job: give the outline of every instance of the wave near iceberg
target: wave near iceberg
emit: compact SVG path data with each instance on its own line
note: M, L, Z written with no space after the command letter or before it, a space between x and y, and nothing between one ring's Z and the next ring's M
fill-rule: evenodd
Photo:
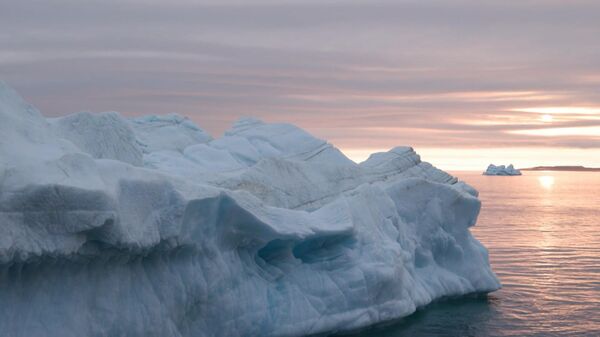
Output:
M241 119L222 137L215 140L189 120L177 115L155 116L127 119L116 113L80 113L58 118L46 118L0 81L0 304L0 327L10 336L294 336L350 330L403 317L438 298L498 290L499 282L489 265L487 251L470 233L481 207L475 189L421 160L411 147L398 147L357 164L345 157L338 149L290 124L267 124L255 119Z

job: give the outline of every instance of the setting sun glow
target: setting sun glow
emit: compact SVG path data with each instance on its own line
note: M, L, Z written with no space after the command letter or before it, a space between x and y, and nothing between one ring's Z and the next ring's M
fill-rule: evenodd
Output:
M584 127L570 127L556 128L534 129L512 130L506 132L508 133L525 135L538 136L546 136L550 137L559 136L586 136L595 137L600 135L600 126L588 126Z
M596 107L535 107L531 108L521 108L511 109L511 111L524 112L534 113L549 114L590 114L592 115L600 113L600 108Z

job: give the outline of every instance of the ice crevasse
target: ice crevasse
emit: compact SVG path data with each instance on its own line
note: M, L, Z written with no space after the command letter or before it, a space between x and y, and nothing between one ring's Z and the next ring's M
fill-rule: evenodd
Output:
M151 116L129 119L115 113L80 113L58 118L45 118L7 85L0 83L0 324L3 335L24 336L294 336L350 330L402 317L439 298L499 289L499 282L489 265L487 251L468 231L475 224L481 206L474 188L421 160L411 147L398 147L356 165L332 145L290 124L270 124L248 118L239 120L221 138L214 139L186 118L177 115Z

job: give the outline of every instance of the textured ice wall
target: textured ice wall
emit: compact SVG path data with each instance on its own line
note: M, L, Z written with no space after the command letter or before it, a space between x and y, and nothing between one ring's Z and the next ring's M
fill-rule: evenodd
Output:
M295 336L352 329L409 315L417 308L441 297L496 290L500 286L489 266L486 249L471 236L468 228L475 224L480 207L474 189L424 162L411 148L401 147L377 154L357 165L332 146L289 124L268 124L252 119L241 120L221 138L214 140L184 117L174 115L127 120L115 113L101 114L82 113L48 121L10 89L0 83L0 301L0 324L3 334L17 336Z

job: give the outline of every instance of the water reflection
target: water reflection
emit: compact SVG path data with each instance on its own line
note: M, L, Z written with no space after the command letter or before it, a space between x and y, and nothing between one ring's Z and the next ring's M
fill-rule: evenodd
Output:
M494 327L490 323L495 320L497 316L502 314L497 310L499 300L492 295L475 295L465 298L439 301L419 310L414 314L396 322L386 327L378 326L354 334L344 335L349 336L408 337L453 336L489 336L493 334Z
M539 176L538 179L540 186L547 190L552 190L553 186L554 186L555 180L554 176L546 175L542 176Z

